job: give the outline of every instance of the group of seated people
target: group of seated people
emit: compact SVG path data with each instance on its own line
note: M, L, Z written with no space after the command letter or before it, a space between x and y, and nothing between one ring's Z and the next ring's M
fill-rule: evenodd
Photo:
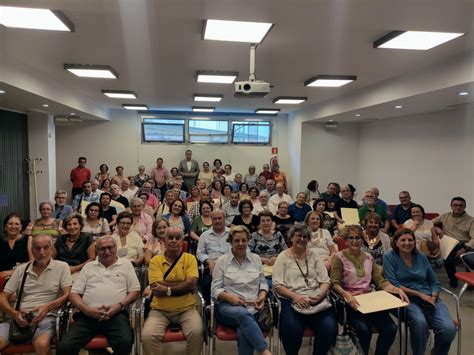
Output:
M232 174L230 165L222 169L219 158L214 161L215 170L210 171L208 162L194 177L188 170L197 164L188 150L186 156L174 173L165 174L161 157L151 174L153 185L141 165L136 179L125 179L122 166L118 169L110 191L97 192L99 184L83 180L80 190L75 183L72 207L66 204L67 194L64 190L57 191L54 204L47 201L39 204L40 218L25 224L20 215L13 213L4 219L4 237L0 246L0 276L8 280L0 298L0 308L7 318L0 325L0 350L8 345L10 320L26 326L25 314L31 313L35 316L29 323L38 324L32 343L37 353L47 353L53 333L53 311L69 300L79 311L70 329L62 338L56 350L57 354L76 353L97 333L105 335L114 353L128 354L133 344L132 332L128 323L127 307L139 297L144 285L140 285L134 267L148 266L147 296L151 298L151 308L142 332L142 345L146 355L162 352L161 339L168 325L178 323L186 337L188 354L200 354L203 342L203 323L196 306L195 292L199 289L208 304L214 301L218 322L237 328L238 354L249 354L255 350L267 355L271 351L256 320L269 291L275 292L281 302L280 335L286 354L298 354L305 327L311 327L316 333L313 354L326 354L334 342L338 332L335 310L326 299L331 289L347 302L347 319L355 330L365 355L369 351L373 325L379 330L375 354L387 353L394 341L397 329L388 311L360 314L355 296L371 292L373 287L395 294L407 303L407 321L413 353L425 353L430 328L435 331L435 353L447 355L456 331L446 306L439 298L440 286L435 270L444 264L452 287L458 286L455 277L456 257L474 247L474 220L465 212L466 202L461 196L451 199L451 211L443 214L433 222L426 219L423 206L412 203L409 192L403 191L399 194L400 203L391 212L375 187L366 192L361 203L354 200L355 188L351 185L329 184L326 192L320 194L315 180L293 198L288 194L286 176L275 184L280 169L266 165L258 176L253 165L244 179ZM441 258L439 243L444 234L460 241L445 261ZM345 223L344 208L356 209L361 224ZM14 297L27 272L21 304L16 308ZM107 166L103 164L96 179L108 180ZM84 158L80 158L77 170L86 169ZM189 252L181 252L185 241ZM189 193L185 191L183 182L189 184Z

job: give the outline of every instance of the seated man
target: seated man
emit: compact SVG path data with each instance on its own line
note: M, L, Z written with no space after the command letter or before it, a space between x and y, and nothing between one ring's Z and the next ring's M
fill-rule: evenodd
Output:
M68 193L64 190L58 190L55 194L55 198L54 196L55 201L53 215L54 218L62 220L68 215L73 213L73 211L72 206L66 204L67 194Z
M57 348L56 354L62 355L78 354L81 348L89 342L95 335L100 334L105 336L115 355L130 355L133 343L133 332L129 323L129 316L126 308L137 299L140 293L140 285L134 269L130 261L124 258L118 258L116 254L117 248L114 239L109 236L103 236L96 241L96 248L98 259L85 265L74 284L70 296L70 300L81 313L76 314L75 321L71 326L69 330L63 337Z
M201 317L196 309L196 299L195 294L197 286L198 274L197 262L195 257L188 253L182 253L183 232L181 228L175 227L169 227L165 239L166 252L151 259L148 276L153 298L149 315L145 322L142 334L142 341L145 354L163 354L161 340L167 327L172 323L179 324L186 337L186 355L200 355L203 343L203 326Z
M391 218L391 225L395 231L399 229L403 228L403 223L407 221L407 220L411 218L411 209L415 204L411 201L411 197L409 191L401 191L399 194L399 198L400 204L395 207L392 213Z
M49 354L51 338L53 337L55 326L55 317L51 312L66 302L70 292L72 281L68 265L64 262L52 259L53 243L50 235L40 235L33 236L32 251L34 259L33 263L26 263L17 267L0 295L0 310L4 312L20 326L24 327L28 325L25 315L32 312L34 317L30 322L39 324L31 342L36 354ZM9 297L19 289L25 272L27 272L22 295L18 311L8 303ZM0 323L0 350L4 349L9 343L8 339L10 322Z
M82 193L76 195L73 200L72 205L73 211L81 213L81 205L82 201L91 202L99 202L100 198L99 194L95 193L92 192L92 188L91 183L90 181L86 181L82 183L82 187L83 191Z
M465 211L466 207L466 202L464 198L460 197L454 197L451 201L451 211L443 214L436 219L442 223L443 229L443 233L458 240L459 242L446 259L444 265L450 281L450 285L453 289L458 287L458 282L455 276L456 270L456 259L462 254L473 249L474 247L474 218Z
M201 288L204 298L207 303L210 303L210 291L212 280L212 274L217 259L223 255L230 251L230 245L227 240L229 236L229 230L225 225L225 212L219 209L215 209L211 214L212 228L207 230L201 234L198 244L196 256L199 261L205 266L201 281Z

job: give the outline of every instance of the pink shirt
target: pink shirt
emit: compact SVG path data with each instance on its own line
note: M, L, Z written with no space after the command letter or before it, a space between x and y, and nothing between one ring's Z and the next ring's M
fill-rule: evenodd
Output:
M131 227L131 230L136 231L140 237L145 238L148 242L152 237L152 227L153 221L151 217L151 216L142 212L140 217L138 221L138 223L133 223Z
M341 283L343 289L349 292L354 295L364 294L370 292L371 292L372 269L373 263L373 257L367 254L364 263L365 275L362 277L358 277L356 274L356 270L354 264L346 257L342 251L337 253L338 257L339 257L343 264L343 273Z
M150 194L146 203L148 205L153 208L154 211L158 206L159 204L158 198L152 194Z
M163 167L160 168L156 167L154 168L153 168L150 174L150 177L154 179L156 181L157 185L158 189L159 188L165 184L167 180L169 174L167 169Z

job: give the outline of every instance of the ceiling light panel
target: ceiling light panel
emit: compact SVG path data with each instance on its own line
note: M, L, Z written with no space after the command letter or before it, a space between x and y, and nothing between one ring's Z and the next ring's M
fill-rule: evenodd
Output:
M234 72L212 71L197 71L197 82L206 83L212 83L231 84L235 81L238 76L238 72Z
M273 100L274 105L275 104L300 104L306 101L308 99L305 97L278 97Z
M280 109L264 108L260 108L255 110L255 113L260 114L275 115L279 113L280 111Z
M111 67L107 65L93 65L71 64L64 64L64 69L79 77L94 78L112 79L116 79L119 77L117 72Z
M72 23L62 12L55 10L31 8L4 6L0 6L0 23L6 27L11 28L18 28L42 30L66 31L73 32L75 29Z
M110 90L102 90L102 93L108 97L110 98L123 99L137 99L137 95L132 91L111 90Z
M205 20L203 34L203 39L208 40L229 41L259 44L263 40L273 25L272 23L237 21L231 21L208 19L210 20Z
M123 104L122 107L128 110L146 111L148 110L148 106L140 104Z
M199 107L193 106L192 109L193 112L212 112L216 109L213 107Z
M304 85L310 87L340 87L356 80L358 76L340 75L320 75L309 79L305 81Z
M223 99L223 95L204 94L194 94L194 101L201 102L219 102Z
M464 35L464 33L431 32L423 31L393 31L373 43L374 48L402 49L415 50L428 50L437 46Z

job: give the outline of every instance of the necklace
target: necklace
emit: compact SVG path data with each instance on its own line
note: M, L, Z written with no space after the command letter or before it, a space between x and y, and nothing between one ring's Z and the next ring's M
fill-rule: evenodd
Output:
M295 255L294 252L292 253L296 264L301 274L302 275L307 286L309 286L309 282L308 278L309 270L307 256L305 251L305 257L306 273L303 273L303 271L299 264Z
M380 239L378 235L371 239L369 238L368 234L364 234L364 237L365 241L370 249L374 249L374 248L378 243Z
M354 265L357 277L361 278L365 276L365 266L364 268L365 260L365 256L362 252L359 257L357 257L351 254L346 249L343 251L343 255Z

